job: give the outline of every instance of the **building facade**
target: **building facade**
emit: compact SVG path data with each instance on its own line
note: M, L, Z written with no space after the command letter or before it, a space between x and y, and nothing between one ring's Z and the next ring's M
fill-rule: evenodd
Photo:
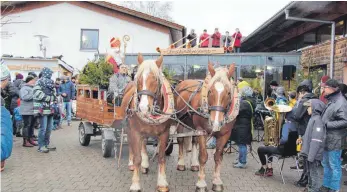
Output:
M16 22L24 22L22 23L8 23L2 27L2 32L8 35L1 41L2 54L27 57L34 56L39 56L44 57L42 49L45 49L46 58L50 58L57 55L63 55L63 59L68 64L78 69L82 69L88 60L92 60L95 54L99 52L106 53L110 48L109 40L113 37L117 37L122 40L125 34L129 36L130 40L127 44L126 53L150 53L155 52L156 47L167 47L177 39L181 38L184 30L183 26L157 18L148 15L106 2L72 2L19 2L12 5L14 7L13 11L8 11L6 16L10 18L14 18ZM40 41L38 35L44 35L42 43ZM124 48L123 40L120 49ZM2 4L2 11L5 7Z

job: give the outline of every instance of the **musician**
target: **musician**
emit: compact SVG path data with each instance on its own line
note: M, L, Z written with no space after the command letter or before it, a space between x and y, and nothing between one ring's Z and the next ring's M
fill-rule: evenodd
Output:
M225 35L223 38L223 45L226 45L224 46L229 47L231 43L232 39L231 40L231 36L229 36L229 32L227 31L226 30ZM228 51L227 51L228 53L230 52Z
M220 43L221 35L217 27L216 29L215 27L215 31L211 38L212 38L212 47L216 48L220 48Z
M288 105L288 100L285 96L284 93L285 95L285 89L282 87L277 87L275 91L276 99L275 101L276 105Z
M262 166L259 170L255 172L255 175L264 176L269 177L273 175L272 160L271 156L275 154L283 156L291 156L296 154L296 141L298 137L297 131L296 128L293 123L284 123L284 124L281 130L281 136L279 144L281 145L277 146L262 146L258 148L257 152L262 165ZM266 155L271 158L268 159L269 162L266 162Z
M239 29L240 28L236 28L235 33L231 36L233 37L235 42L234 43L233 52L236 53L240 53L241 43L242 34L241 33Z
M200 44L200 48L208 48L209 44L209 34L208 34L206 29L205 28L202 35L201 35L199 40L201 40L198 42L203 42Z
M115 98L116 105L119 106L120 106L124 91L124 90L126 86L131 80L129 76L127 74L127 66L125 65L121 65L120 68L120 73L113 74L110 79L109 81L110 81L108 90L107 95L107 100L109 103L113 103L113 99Z
M270 97L276 99L276 95L275 92L278 86L279 87L278 83L276 82L278 81L273 80L270 82L270 90L268 92L268 97Z
M196 45L196 41L197 37L196 39L197 36L194 29L192 29L190 33L187 37L188 41L190 41L191 47L195 47Z

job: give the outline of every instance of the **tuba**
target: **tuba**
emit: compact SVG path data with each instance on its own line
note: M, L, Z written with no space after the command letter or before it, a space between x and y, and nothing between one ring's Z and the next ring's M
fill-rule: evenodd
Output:
M276 105L275 99L271 98L267 98L264 102L264 104L265 108L272 112L272 116L271 117L267 116L265 119L264 128L264 145L269 146L278 146L279 144L281 133L280 129L281 130L284 119L286 112L290 112L293 108L287 105Z

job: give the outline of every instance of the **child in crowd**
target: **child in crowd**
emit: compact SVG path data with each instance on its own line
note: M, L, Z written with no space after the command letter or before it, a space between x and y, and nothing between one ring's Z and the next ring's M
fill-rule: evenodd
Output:
M22 116L20 113L20 99L18 99L17 102L17 106L14 110L14 117L16 129L16 137L22 137L22 136L21 132L24 126L24 124Z
M326 130L323 122L322 121L321 115L325 107L325 105L321 100L317 99L311 99L303 104L308 107L307 111L311 117L308 123L307 128L303 137L303 143L301 153L303 156L307 157L308 165L308 181L307 192L318 192L323 182L323 168L321 162L323 158L324 147L326 134Z
M51 107L53 111L52 114L53 112L53 130L61 129L61 125L60 127L61 121L61 116L60 109L59 105L57 101L55 101L54 104L53 103Z

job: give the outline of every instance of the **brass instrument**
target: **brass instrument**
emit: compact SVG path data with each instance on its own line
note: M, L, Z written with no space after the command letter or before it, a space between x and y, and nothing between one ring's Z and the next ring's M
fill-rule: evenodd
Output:
M293 108L287 105L276 105L275 99L271 98L267 98L264 102L264 105L269 111L273 112L273 113L272 117L267 116L265 119L264 130L264 144L267 146L278 146L279 144L280 139L281 135L281 130L284 119L286 113L291 111L292 109Z

